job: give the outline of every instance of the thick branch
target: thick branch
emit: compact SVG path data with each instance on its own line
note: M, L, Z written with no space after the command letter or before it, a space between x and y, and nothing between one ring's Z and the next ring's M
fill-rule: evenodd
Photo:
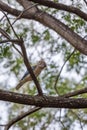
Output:
M21 18L25 18L29 19L31 18L35 20L38 21L44 25L52 29L60 35L66 40L73 46L82 53L86 55L87 55L87 40L84 39L74 32L63 23L50 15L44 12L44 13L40 10L38 10L35 15L33 13L32 17L30 17L29 13L23 13L23 16L22 14ZM2 8L4 11L8 11L7 12L12 14L13 13L12 12L16 11L13 9L9 7L9 6L5 8L6 4L5 3L5 7L3 3L3 6ZM18 13L20 16L20 12L16 10L17 12L17 14L14 14L14 12L13 15L18 16ZM0 4L0 8L2 4L1 5L2 1ZM13 10L15 11L11 11Z
M75 98L62 98L57 96L53 97L55 96L44 96L46 95L42 96L38 96L40 95L35 96L31 96L17 93L10 92L8 91L0 90L0 100L12 102L26 105L31 105L39 107L45 107L60 108L68 108L72 109L75 108L73 109L83 108L87 108L87 99L83 98L73 99Z
M6 4L4 2L0 1L0 8L4 11L9 12L7 13L11 14L15 16L17 16L22 12L18 10L17 10L13 8L12 8Z
M87 21L87 14L83 12L79 9L75 7L71 6L68 6L64 4L58 3L48 0L27 0L29 1L36 2L34 3L39 3L41 5L48 6L46 7L54 8L60 10L69 11L67 12L73 13L77 15Z
M39 10L37 14L35 16L35 20L38 21L44 25L52 29L60 35L66 40L73 46L82 53L86 55L87 55L87 40L84 39L74 32L66 25L57 19L48 14L44 12L44 14L43 12L41 16L41 11Z

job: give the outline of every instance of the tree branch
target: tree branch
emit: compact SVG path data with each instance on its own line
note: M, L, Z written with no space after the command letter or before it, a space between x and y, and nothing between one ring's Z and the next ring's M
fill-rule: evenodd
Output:
M69 60L76 50L74 49L72 52L67 58L63 64L57 76L56 75L55 85L54 83L54 88L57 93L58 95L59 93L57 87L57 83L60 77L62 71L64 67L68 60Z
M73 46L82 53L86 55L87 55L87 40L86 40L78 35L78 34L74 32L66 25L57 19L48 14L44 12L44 13L41 14L43 15L40 15L41 13L40 9L37 14L35 16L35 20L38 21L44 25L52 29L60 35L66 40Z
M15 39L9 39L11 40L6 40L0 41L0 44L7 43L7 42L11 42L16 44L19 45L20 41L21 40Z
M67 12L73 13L77 15L87 21L87 14L83 12L79 9L75 7L68 5L70 6L63 4L59 3L47 0L27 0L30 1L37 3L40 3L38 4L46 6L50 8L54 8L60 10L69 11Z
M87 7L87 1L85 0L84 1Z
M9 40L11 40L10 36L8 35L6 31L1 28L0 27L0 32L3 36Z
M35 15L35 13L34 12L31 16L27 11L27 13L23 13L23 16L22 14L21 18L25 18L29 19L31 18L39 22L48 27L52 29L60 35L66 40L73 46L82 53L86 55L87 55L87 40L85 40L85 39L81 37L70 29L70 28L63 23L57 19L46 13L41 11L42 10L37 10ZM3 5L2 7L4 11L8 11L7 12L12 14L13 12L13 15L17 16L20 15L21 12L16 10L16 11L8 6L6 8L6 4L4 5L5 4L1 4L2 3L4 2L0 2L0 6L1 8L1 5ZM17 14L14 13L18 12L17 13Z
M14 124L27 116L41 109L40 107L35 107L31 109L26 112L25 112L20 115L19 115L10 121L9 122L9 123L5 125L5 130L7 130Z
M60 97L62 97L67 98L75 96L82 94L87 93L87 87L84 88L73 92L66 93L68 94L60 95Z
M13 32L17 38L18 40L19 38L14 29L6 13L0 8L0 9L6 18L9 24L9 26L7 30L6 31L9 29L10 26Z
M73 98L66 98L55 96L44 96L46 95L40 96L39 95L33 96L27 95L16 93L11 92L2 90L0 90L0 100L12 102L26 105L31 105L39 107L46 107L51 108L49 107L56 108L65 108L76 109L83 108L87 108L87 99L85 98L77 98L79 99Z
M18 16L21 12L21 11L13 8L4 3L5 2L0 1L0 8L4 11L9 12L7 13L11 14L15 16Z
M39 95L43 95L43 93L39 83L35 75L29 62L27 56L26 51L23 41L23 39L20 44L20 45L23 55L24 62L27 68L27 69L29 72L31 76L31 77L35 84L37 88L38 92Z

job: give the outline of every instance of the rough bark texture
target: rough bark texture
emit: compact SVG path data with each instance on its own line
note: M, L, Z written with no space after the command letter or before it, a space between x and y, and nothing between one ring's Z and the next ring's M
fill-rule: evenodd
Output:
M54 108L68 108L72 109L75 108L73 109L83 108L87 108L87 99L80 98L76 99L72 98L64 98L56 96L44 96L46 95L41 96L37 95L36 96L32 96L16 93L15 93L7 91L0 90L0 100L12 102L20 104L29 105L31 105L39 107L46 107L51 108L49 107Z

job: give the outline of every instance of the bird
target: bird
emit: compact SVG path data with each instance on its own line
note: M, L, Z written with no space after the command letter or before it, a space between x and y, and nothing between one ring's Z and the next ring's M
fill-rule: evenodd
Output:
M39 61L38 61L36 65L32 66L32 69L36 77L39 75L46 66L46 62L42 59ZM18 84L17 83L16 90L17 90L24 85L24 83L31 81L32 81L32 78L28 70L27 70L23 76Z

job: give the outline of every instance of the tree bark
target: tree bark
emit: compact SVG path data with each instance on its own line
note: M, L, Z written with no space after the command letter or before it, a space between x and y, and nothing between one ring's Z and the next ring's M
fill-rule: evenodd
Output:
M21 94L7 91L1 90L0 91L0 100L5 101L12 102L20 104L29 105L31 105L39 107L54 108L63 108L76 109L83 108L87 108L87 99L83 98L77 98L79 99L73 98L65 98L58 96L45 96L47 95L39 96L40 95L33 96Z

